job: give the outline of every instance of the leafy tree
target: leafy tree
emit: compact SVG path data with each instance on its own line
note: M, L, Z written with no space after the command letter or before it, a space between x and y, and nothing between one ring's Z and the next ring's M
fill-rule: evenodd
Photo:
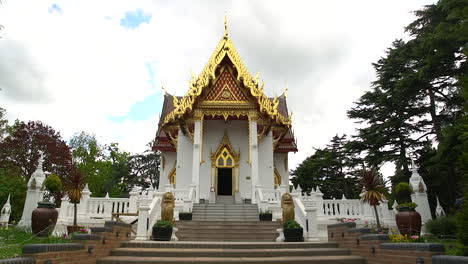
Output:
M159 188L160 157L160 153L150 150L148 150L143 153L132 155L129 161L129 165L131 169L131 172L128 179L124 178L124 182L126 182L129 189L134 185L139 186L145 188L153 187L154 188Z
M69 174L67 164L71 159L70 149L62 139L60 133L55 131L53 128L39 121L30 121L26 123L17 120L14 125L10 128L11 132L0 143L0 168L10 168L17 167L23 180L28 181L33 172L35 171L40 154L40 150L45 154L45 160L43 165L45 172L53 173L62 177Z
M380 222L377 210L377 206L384 198L385 200L384 191L385 187L382 185L378 175L375 171L363 171L362 174L361 183L363 187L363 194L362 198L363 202L368 203L373 206L376 219L377 227L379 230L381 227Z
M74 204L74 219L73 224L76 228L77 224L77 204L79 203L82 196L82 191L85 185L85 176L75 167L73 163L68 164L69 169L68 171L70 172L65 179L65 189L69 198L69 201Z
M2 140L6 134L7 132L8 125L8 121L5 117L6 113L6 110L0 107L0 140Z
M348 111L348 116L362 125L354 139L348 146L352 152L365 154L367 163L374 167L379 167L385 162L394 161L398 170L402 172L398 176L393 178L393 182L408 181L410 174L407 157L409 148L417 148L420 144L419 140L412 137L413 135L425 133L427 125L423 117L424 111L419 105L407 99L418 96L410 87L405 77L413 71L407 67L408 48L402 40L398 40L393 43L391 48L387 50L386 56L373 65L377 74L377 80L372 83L372 89L364 94L356 103L355 107ZM419 124L413 123L416 118L421 120Z
M295 186L300 185L305 192L310 192L313 187L320 186L325 198L341 198L343 194L348 198L357 198L360 192L356 171L355 167L357 163L353 155L346 152L345 146L347 140L345 135L341 136L335 135L328 146L322 149L316 149L315 153L302 162L296 169L292 171L293 178L291 180Z
M86 175L90 190L93 196L101 197L109 193L112 197L121 196L131 188L125 181L130 173L129 160L130 154L119 150L118 144L112 143L109 145L103 145L99 144L94 135L84 132L74 135L70 141L70 146L72 150L73 156L76 166L80 172Z
M27 189L27 183L20 173L19 169L15 167L11 168L0 168L0 209L6 201L9 195L11 195L10 203L12 208L12 212L10 216L10 221L19 221L21 218L24 205L26 197Z

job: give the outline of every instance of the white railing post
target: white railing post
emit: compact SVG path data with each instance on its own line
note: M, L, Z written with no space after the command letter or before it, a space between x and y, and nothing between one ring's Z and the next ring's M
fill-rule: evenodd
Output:
M147 235L148 226L147 228L148 222L149 211L150 209L149 204L145 197L143 195L139 197L141 199L139 204L138 211L139 212L138 219L137 232L135 240L148 240L148 233Z
M86 217L88 210L88 204L90 197L91 193L92 194L89 189L88 185L87 183L82 192L82 196L78 205L78 217L81 219Z
M323 216L324 214L323 199L323 195L324 195L320 190L318 185L314 194L315 196L316 205L317 209L317 213L319 216Z
M316 203L312 202L305 208L307 220L307 229L308 227L307 234L307 239L308 241L313 240L318 240L318 219Z
M68 218L69 216L68 214L69 200L67 195L65 195L61 200L61 207L60 207L58 219L63 219L61 220Z
M137 212L137 203L139 192L138 193L138 189L135 185L132 190L129 193L129 211L130 213L134 213Z

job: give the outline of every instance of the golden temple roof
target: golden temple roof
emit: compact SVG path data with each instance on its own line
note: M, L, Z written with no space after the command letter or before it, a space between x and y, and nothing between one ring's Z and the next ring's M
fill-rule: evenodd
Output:
M289 127L291 126L291 115L284 115L282 111L278 111L280 100L276 97L272 99L267 97L263 89L265 84L259 82L259 72L254 78L248 71L229 36L228 31L227 19L225 19L225 27L224 34L206 65L198 77L193 76L189 83L189 91L181 98L173 96L173 110L165 116L162 125L170 123L187 113L192 112L195 103L198 96L202 94L204 88L208 87L211 80L216 80L215 71L224 58L228 57L233 64L237 71L237 80L243 84L250 92L258 104L260 112L266 114L277 123Z

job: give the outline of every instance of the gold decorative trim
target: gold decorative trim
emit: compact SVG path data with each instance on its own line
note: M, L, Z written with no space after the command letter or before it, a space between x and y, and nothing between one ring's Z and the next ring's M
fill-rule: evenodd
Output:
M168 179L170 184L174 186L176 185L176 162L174 162L174 166L168 175Z
M189 82L189 89L185 96L179 100L174 96L173 98L174 110L165 117L164 124L172 122L186 113L193 110L195 99L200 96L204 88L208 86L212 80L216 79L215 72L217 68L226 55L234 65L238 73L237 78L250 92L251 95L255 97L260 108L260 112L265 113L278 123L289 127L291 124L291 117L284 116L278 112L279 99L276 96L272 101L264 94L264 83L259 84L259 73L254 77L249 73L233 44L226 31L225 34L218 44L208 63L198 77L197 79L192 76L192 78Z
M277 187L281 185L281 176L277 168L275 166L274 171L274 186Z

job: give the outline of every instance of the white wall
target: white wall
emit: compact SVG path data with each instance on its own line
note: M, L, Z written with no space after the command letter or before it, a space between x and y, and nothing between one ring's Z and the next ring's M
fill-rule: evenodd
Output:
M179 130L178 135L177 161L176 174L176 188L181 189L188 189L192 181L192 157L193 153L192 149L193 145L191 139L183 134L181 130Z
M259 167L259 183L262 188L269 189L274 189L274 179L273 156L273 143L272 132L270 132L265 136L264 136L258 144L258 153L259 159L258 157Z
M232 120L227 124L222 120L205 120L203 128L203 139L202 143L203 147L203 158L205 162L201 164L200 173L200 198L208 198L211 185L211 151L215 152L217 149L224 135L225 128L227 125L227 133L232 146L236 152L240 152L240 159L238 172L239 180L239 191L241 195L241 198L251 198L250 180L246 180L246 177L250 177L250 166L247 162L249 157L248 150L248 121L238 120Z
M161 167L160 178L159 188L160 190L164 190L165 185L169 183L168 177L170 172L171 172L172 168L174 168L177 156L175 152L164 152L160 154L164 157L164 167Z

